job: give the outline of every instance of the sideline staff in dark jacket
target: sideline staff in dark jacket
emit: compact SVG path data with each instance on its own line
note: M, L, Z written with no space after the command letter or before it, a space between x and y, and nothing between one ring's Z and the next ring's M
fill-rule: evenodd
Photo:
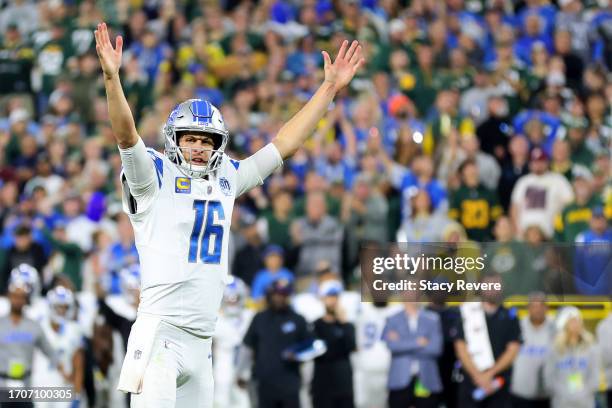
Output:
M299 394L301 382L299 363L286 354L286 350L306 340L311 337L309 333L305 319L290 308L289 303L289 296L291 292L291 284L285 280L276 280L269 286L267 293L267 308L255 315L243 341L245 347L242 352L243 357L252 353L254 361L253 376L255 380L258 399L258 408L296 408L300 407Z
M325 315L314 322L314 333L317 338L325 341L327 348L326 353L315 359L314 374L311 387L313 406L319 408L354 408L352 371L350 359L350 353L356 350L355 330L353 325L346 322L346 317L338 302L338 296L342 290L342 285L338 280L322 282L319 293L325 306Z

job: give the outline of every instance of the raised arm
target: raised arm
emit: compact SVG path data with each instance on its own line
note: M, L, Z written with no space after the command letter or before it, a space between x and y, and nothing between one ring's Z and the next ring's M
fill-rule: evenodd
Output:
M119 78L119 69L121 64L123 40L121 36L117 36L116 41L116 47L113 47L108 33L108 29L105 23L100 23L94 32L96 43L96 49L100 62L103 71L104 83L106 91L110 123L117 142L120 148L127 149L137 144L139 138L131 111L128 103L125 97Z
M314 130L317 124L327 111L329 105L334 98L337 92L350 82L359 68L366 62L362 56L362 49L358 42L354 40L351 46L345 39L333 64L328 53L323 51L325 78L323 83L303 108L294 115L280 130L272 142L280 153L283 160L292 156Z

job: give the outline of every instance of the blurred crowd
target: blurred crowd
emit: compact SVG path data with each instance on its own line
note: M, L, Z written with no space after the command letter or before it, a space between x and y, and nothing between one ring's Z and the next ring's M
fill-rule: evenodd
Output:
M44 294L59 283L86 297L102 293L117 296L124 293L120 272L139 264L132 228L121 207L119 179L121 164L110 124L100 69L94 47L93 31L98 22L107 21L113 35L125 37L121 79L141 136L148 147L163 150L162 126L175 103L191 98L205 98L220 108L231 136L227 154L242 159L265 145L285 122L307 101L323 78L321 50L336 50L344 39L359 39L368 61L353 82L339 94L311 139L264 184L237 200L232 222L231 271L250 288L254 300L261 299L278 276L294 282L297 292L316 291L316 278L324 264L348 287L360 281L359 250L362 245L395 242L507 242L612 243L612 191L611 165L612 131L612 3L608 0L306 0L218 1L196 0L0 0L0 294L8 291L10 272L24 263L36 268Z

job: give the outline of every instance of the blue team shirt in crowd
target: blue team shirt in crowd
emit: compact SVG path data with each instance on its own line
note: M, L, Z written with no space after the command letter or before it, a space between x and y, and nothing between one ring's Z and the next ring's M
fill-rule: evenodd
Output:
M253 281L251 293L251 297L254 299L258 299L262 298L265 294L267 287L273 282L279 279L284 279L293 283L294 277L292 272L285 268L282 268L277 271L273 273L266 269L260 270L256 275Z
M607 296L612 293L612 228L608 228L604 233L600 235L591 230L580 233L576 238L576 245L574 257L574 278L577 291L581 294L588 295L596 295Z

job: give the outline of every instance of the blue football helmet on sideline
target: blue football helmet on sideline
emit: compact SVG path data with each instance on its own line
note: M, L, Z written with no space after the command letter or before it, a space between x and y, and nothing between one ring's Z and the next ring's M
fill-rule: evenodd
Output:
M57 286L47 293L47 298L50 307L49 316L52 322L62 325L67 320L72 320L75 313L75 299L72 291L64 286Z
M35 298L40 295L41 289L41 285L38 271L33 266L23 263L12 269L9 280L9 290L11 291L15 288L20 288L25 290L28 294L29 299Z
M171 161L175 163L184 174L190 177L200 178L214 172L220 167L222 159L229 137L229 133L224 124L220 111L208 101L200 99L190 99L175 106L168 118L162 130L165 140L165 154ZM209 159L205 165L195 165L185 160L185 153L189 153L188 157L191 157L191 148L179 147L180 132L206 133L212 137L214 146Z

